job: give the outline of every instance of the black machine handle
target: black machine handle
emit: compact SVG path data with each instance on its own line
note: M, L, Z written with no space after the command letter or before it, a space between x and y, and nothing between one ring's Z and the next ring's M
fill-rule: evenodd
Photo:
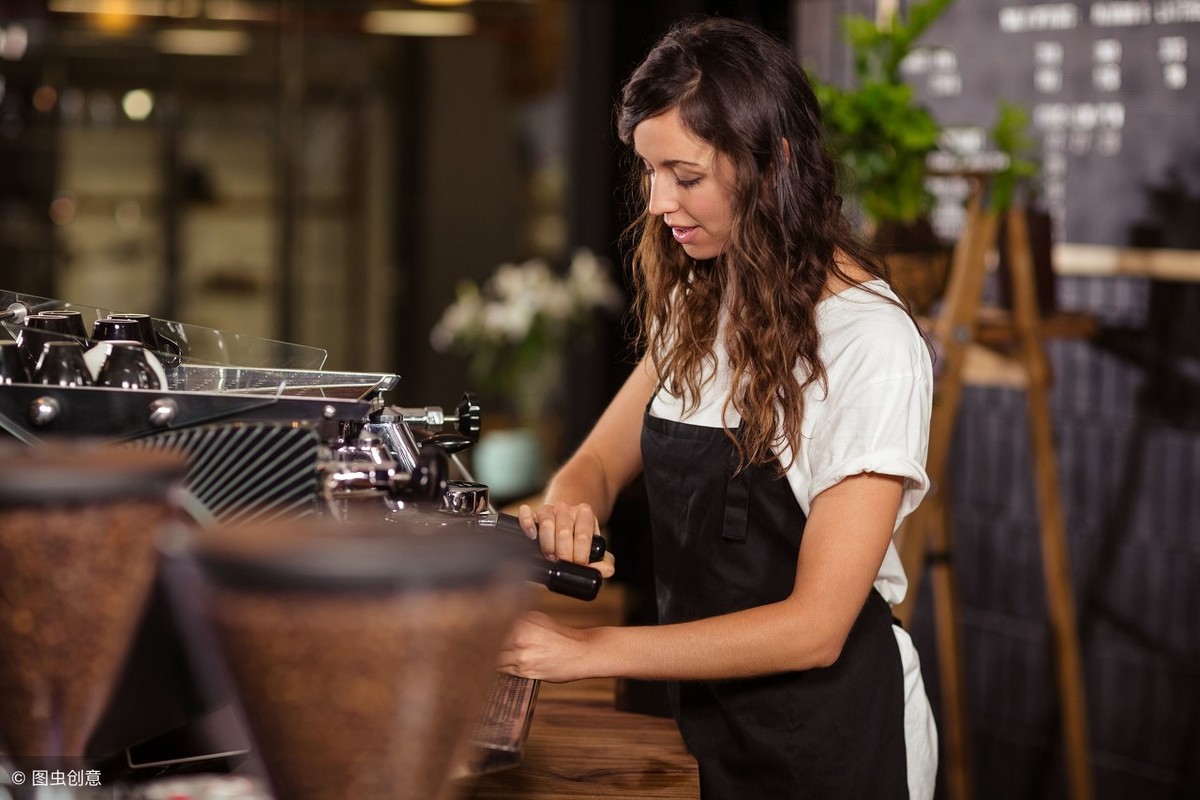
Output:
M426 499L440 497L446 490L448 466L446 452L436 443L422 443L417 466L411 473L402 475L388 468L387 482L393 496ZM531 580L541 583L554 592L587 601L593 600L597 596L603 580L598 570L588 566L567 562L551 562L541 556L540 551L532 560ZM516 516L501 513L497 515L496 527L506 533L520 536L536 548L536 543L527 538ZM606 546L603 537L594 536L588 562L599 561L605 554Z
M569 562L551 562L535 556L531 580L541 583L553 592L586 601L594 600L598 594L603 580L599 572L593 568Z
M500 512L496 525L497 529L527 537L516 516ZM602 559L606 552L606 543L602 536L593 534L591 548L589 554L589 563L593 563Z
M553 562L546 559L539 554L533 558L531 580L542 584L552 591L581 600L590 601L596 598L604 580L597 569L588 566L564 561ZM511 514L499 513L495 527L505 532L527 538L517 518ZM594 534L588 562L599 561L605 555L606 547L604 539ZM530 540L532 545L537 546L534 541Z

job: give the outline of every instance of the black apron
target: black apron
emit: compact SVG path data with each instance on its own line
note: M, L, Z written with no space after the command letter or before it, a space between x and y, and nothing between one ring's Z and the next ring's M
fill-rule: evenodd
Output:
M746 679L676 682L667 687L672 709L686 746L698 761L702 797L708 800L907 798L902 667L888 606L874 588L850 632L839 660L830 667ZM659 623L671 624L720 615L785 599L793 589L798 553L806 519L786 479L776 477L774 465L750 467L735 475L738 454L723 429L684 424L651 416L646 407L641 444L654 541Z

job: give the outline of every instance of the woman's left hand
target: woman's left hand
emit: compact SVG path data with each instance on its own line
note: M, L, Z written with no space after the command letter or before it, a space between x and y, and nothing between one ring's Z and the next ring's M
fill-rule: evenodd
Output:
M497 667L500 671L522 677L556 683L571 681L594 676L588 674L584 665L591 630L579 629L562 624L543 612L527 612L517 618L498 654Z

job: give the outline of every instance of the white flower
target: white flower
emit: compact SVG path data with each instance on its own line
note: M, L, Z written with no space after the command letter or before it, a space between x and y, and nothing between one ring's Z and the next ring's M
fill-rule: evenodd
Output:
M431 343L436 350L443 351L450 349L454 342L468 334L481 318L484 306L483 298L474 284L462 284L459 289L457 299L444 311L442 316L431 332Z
M577 310L571 290L564 284L559 282L546 287L540 294L540 311L550 319L558 322L567 321Z
M529 305L522 303L507 304L492 302L483 307L482 322L483 331L491 338L518 343L526 338L533 323L535 312Z
M620 291L613 284L597 258L589 249L581 248L575 252L571 262L568 277L568 284L577 304L589 308L602 308L615 311L619 309L623 301Z
M604 264L587 249L574 252L567 276L559 276L544 259L532 258L520 264L502 263L481 287L470 280L459 285L456 298L445 310L429 334L432 347L441 352L453 351L469 357L474 378L498 392L509 391L541 361L560 359L570 331L591 325L594 310L619 311L624 300L612 281Z
M522 269L511 263L506 263L499 266L494 274L487 282L485 286L489 293L499 299L508 300L518 298L522 295L527 281L525 273Z

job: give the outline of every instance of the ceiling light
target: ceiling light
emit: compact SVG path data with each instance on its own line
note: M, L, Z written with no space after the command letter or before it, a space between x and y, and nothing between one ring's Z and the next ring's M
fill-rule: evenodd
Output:
M414 2L421 5L440 6L460 6L470 4L474 0L414 0Z
M142 121L148 118L154 107L153 93L143 89L135 89L126 93L121 101L122 108L128 118L134 121Z
M194 18L202 15L203 9L201 0L167 0L164 9L166 16L178 18Z
M28 45L28 33L26 28L19 24L12 24L6 29L0 27L0 58L14 61L19 60L25 55Z
M36 110L43 113L47 113L52 110L58 101L58 93L53 87L46 85L42 85L35 90L32 96L32 104Z
M158 51L166 54L204 56L234 56L246 53L250 48L251 40L249 34L243 31L234 31L178 28L159 31L155 36L155 45Z
M148 17L163 16L165 9L164 0L48 0L47 9L52 13L66 13L91 15L89 21L96 29L109 34L122 34L133 28L137 23L137 17Z
M256 6L244 0L207 0L204 10L204 15L211 20L255 22L267 22L274 21L278 15L277 11L271 6Z
M363 28L367 33L389 35L428 36L466 36L474 33L475 23L473 15L463 12L451 12L404 10L378 10L367 13L363 20Z
M92 14L102 16L162 16L165 12L164 0L48 0L47 9L52 13L69 13Z

